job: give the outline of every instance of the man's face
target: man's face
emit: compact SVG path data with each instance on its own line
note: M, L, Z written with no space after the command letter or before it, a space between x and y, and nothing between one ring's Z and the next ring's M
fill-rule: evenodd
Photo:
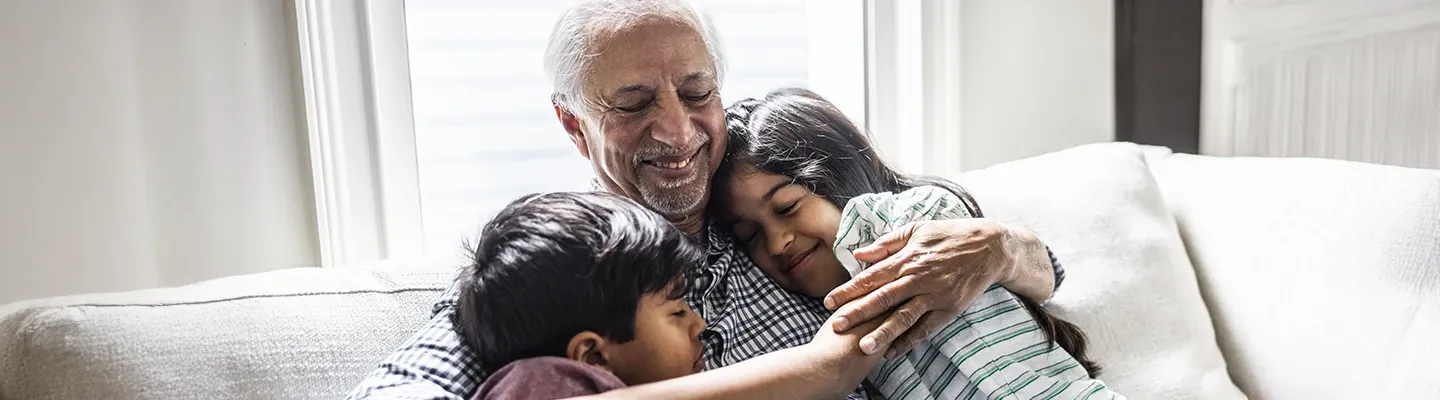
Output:
M588 115L567 121L562 112L561 119L582 154L590 160L601 183L610 191L627 196L672 219L701 214L708 199L710 179L724 154L726 141L723 106L719 95L714 64L698 33L688 27L666 21L655 20L630 27L600 39L584 86Z

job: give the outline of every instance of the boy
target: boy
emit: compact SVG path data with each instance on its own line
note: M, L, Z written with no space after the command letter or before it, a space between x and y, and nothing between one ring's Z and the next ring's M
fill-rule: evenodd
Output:
M684 272L705 262L706 252L661 217L624 198L606 192L533 194L515 200L486 225L478 242L470 249L471 261L463 271L454 324L468 346L487 350L479 353L481 370L492 373L475 398L494 399L557 398L586 395L683 376L702 370L702 346L697 337L706 324L682 299L690 286Z

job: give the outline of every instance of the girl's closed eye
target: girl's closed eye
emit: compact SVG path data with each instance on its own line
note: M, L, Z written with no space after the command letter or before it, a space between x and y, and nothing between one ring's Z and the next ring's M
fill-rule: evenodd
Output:
M758 229L755 228L747 223L739 223L734 226L733 235L742 243L748 244L754 241L758 236Z
M784 216L788 215L794 212L800 203L800 199L796 199L781 207L775 210L776 215Z

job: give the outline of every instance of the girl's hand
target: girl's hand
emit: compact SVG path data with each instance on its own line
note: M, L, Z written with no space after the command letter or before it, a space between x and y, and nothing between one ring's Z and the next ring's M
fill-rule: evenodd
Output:
M880 326L883 318L876 318L851 327L843 331L834 328L835 318L829 318L808 344L798 347L807 348L815 353L826 371L830 371L839 381L839 387L850 389L859 386L869 372L882 361L881 355L876 352L863 352L858 349L861 340Z
M995 221L981 218L913 222L876 240L871 246L854 251L856 259L873 265L831 292L825 299L825 307L837 311L832 318L834 329L840 332L894 310L881 326L860 340L861 351L872 355L890 344L887 358L903 353L961 314L976 298L994 284L1014 281L1019 270L1017 260L1034 260L1034 254L1015 254L1038 251L1049 275L1049 261L1042 244L1031 235L1015 231Z

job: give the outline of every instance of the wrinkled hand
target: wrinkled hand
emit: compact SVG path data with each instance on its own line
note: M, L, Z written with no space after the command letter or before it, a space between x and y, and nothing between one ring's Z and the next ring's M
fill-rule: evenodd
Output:
M840 332L893 311L881 326L860 340L861 351L871 355L890 344L886 358L904 353L959 315L991 285L1010 280L1016 270L1014 259L1003 249L1008 229L997 222L981 218L914 222L879 238L871 245L853 252L856 260L874 264L828 294L824 305L833 311L840 307L833 317L835 331Z

